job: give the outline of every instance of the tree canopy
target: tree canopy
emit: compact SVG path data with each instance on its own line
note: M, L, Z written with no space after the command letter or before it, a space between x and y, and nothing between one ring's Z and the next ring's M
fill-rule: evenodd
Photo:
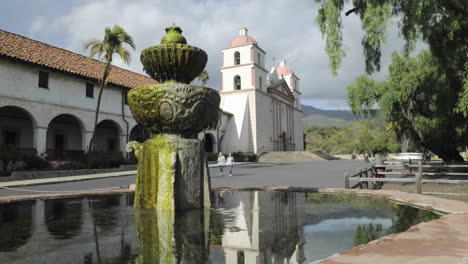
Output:
M402 0L323 0L317 16L317 22L323 35L326 39L326 51L330 59L330 67L333 74L337 74L343 58L345 56L342 31L345 24L342 16L346 3L351 5L345 15L358 15L361 19L364 36L361 42L364 56L367 74L381 70L381 45L385 41L387 25L396 20L399 32L406 42L400 54L394 52L392 64L389 69L390 76L388 81L380 83L373 80L367 75L358 78L356 82L348 87L350 106L355 113L371 113L377 103L399 135L408 134L421 145L431 150L445 160L462 161L461 156L457 152L462 146L466 146L467 132L465 124L468 111L468 0L428 0L424 1ZM408 57L418 40L428 44L430 50L412 58Z
M423 51L415 58L403 56L395 52L389 70L389 76L387 81L379 82L373 80L367 75L362 75L352 84L347 87L349 104L353 112L367 115L372 114L377 104L391 126L400 138L404 135L410 138L418 145L430 150L443 159L449 161L464 161L459 154L460 149L467 145L468 134L467 119L460 113L453 110L458 100L458 92L450 87L449 79L440 69L433 56L427 51Z
M380 117L375 117L370 119L354 121L349 125L345 127L321 127L313 126L305 129L306 136L306 150L322 150L332 154L347 154L351 153L360 154L368 153L373 154L384 154L398 152L400 145L393 131L387 131L387 123Z
M88 58L89 60L96 56L104 62L104 70L102 78L100 81L100 88L96 107L94 124L93 135L90 142L88 150L92 151L93 143L97 127L100 105L104 87L108 80L109 73L110 73L113 56L115 54L119 55L124 63L129 63L130 59L130 53L125 49L124 44L128 45L133 49L135 49L135 45L132 37L122 28L116 25L112 28L108 27L105 28L104 40L91 39L85 42L84 47L85 50L91 49Z

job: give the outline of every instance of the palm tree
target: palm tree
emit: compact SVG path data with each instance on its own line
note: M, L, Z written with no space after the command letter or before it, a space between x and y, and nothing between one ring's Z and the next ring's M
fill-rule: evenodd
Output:
M105 31L104 40L101 41L96 39L92 39L85 42L84 47L85 50L91 49L88 58L89 62L96 54L98 59L104 62L105 64L104 72L102 78L99 82L100 86L95 115L94 128L88 151L92 150L93 143L95 136L101 101L103 90L108 80L108 77L111 69L111 65L114 53L119 55L124 63L128 64L130 60L130 53L124 48L123 44L127 44L135 50L135 45L131 36L126 33L124 29L116 25L111 29L110 27L106 27Z

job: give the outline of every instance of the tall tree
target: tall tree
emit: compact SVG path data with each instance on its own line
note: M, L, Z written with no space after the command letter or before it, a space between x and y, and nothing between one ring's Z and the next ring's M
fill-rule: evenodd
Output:
M437 115L423 114L425 122L431 123L428 127L438 127L445 130L455 129L460 136L456 140L462 140L468 132L463 127L468 120L462 116L468 117L468 18L468 0L429 0L425 1L403 0L315 0L323 3L318 13L317 20L321 31L326 40L326 51L330 59L330 66L332 73L336 75L345 54L343 44L342 30L345 23L342 14L349 15L359 15L365 35L362 41L367 74L380 70L381 45L385 40L387 26L390 21L397 21L400 33L406 41L403 50L403 55L399 59L394 56L394 60L403 60L414 48L416 41L422 41L428 44L431 55L430 59L418 58L421 68L429 69L440 77L437 83L444 79L443 84L437 88L443 90L436 93L438 97L444 105L446 112L430 110ZM454 142L452 138L439 137L440 144L445 142L449 145L451 150L446 150L446 158L450 160L460 160L461 156L453 154L453 150L462 142ZM353 89L352 96L369 94L373 93L372 82L369 78L359 80L361 89ZM402 131L407 130L411 133L421 130L417 123L423 121L415 119L398 128ZM425 97L417 93L424 91L424 87L420 86L416 89L412 90L415 97ZM393 65L407 66L406 70L412 67L401 61ZM429 95L434 92L433 87L427 82ZM352 5L348 11L344 12L346 2ZM451 118L455 119L444 126L440 125ZM405 119L403 111L399 111L399 118ZM419 86L423 83L416 81L418 76L412 76ZM422 64L431 65L434 67L422 67ZM421 143L426 145L429 143L423 139ZM368 104L376 102L369 99ZM424 79L428 79L428 75L424 75ZM415 138L423 138L419 135Z
M467 119L460 113L454 111L458 98L458 94L455 89L450 89L450 83L445 73L441 70L434 57L427 51L423 51L415 58L404 56L394 52L392 62L389 67L389 76L387 81L379 82L373 80L367 75L360 76L355 82L347 87L349 104L354 113L367 114L378 106L383 113L393 129L402 139L404 134L408 136L416 143L433 152L446 161L464 161L458 152L468 144L468 132Z
M101 100L104 88L108 81L109 74L110 74L113 56L114 54L118 54L124 63L129 63L130 59L130 53L124 48L124 44L128 44L133 49L135 49L135 45L131 36L127 34L124 29L116 25L112 28L108 27L105 28L105 34L103 40L92 39L85 42L84 47L85 50L91 49L87 60L91 60L95 55L100 60L104 62L104 71L101 79L99 82L100 87L98 97L95 115L93 134L88 148L88 152L92 150L94 140L97 128L100 107L101 105Z

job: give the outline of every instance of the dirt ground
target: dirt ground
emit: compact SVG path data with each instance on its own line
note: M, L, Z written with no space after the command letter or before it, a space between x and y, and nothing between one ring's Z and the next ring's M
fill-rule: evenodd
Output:
M468 186L453 185L443 184L423 184L423 194L431 195L448 199L463 201L468 203ZM403 184L389 183L385 183L382 188L382 190L395 190L413 193L415 192L415 183L409 184L410 183Z

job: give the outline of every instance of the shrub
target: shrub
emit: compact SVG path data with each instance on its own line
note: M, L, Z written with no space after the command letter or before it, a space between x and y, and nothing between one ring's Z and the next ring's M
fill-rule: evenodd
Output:
M48 168L50 167L50 163L48 161L41 158L37 156L28 156L30 157L25 157L23 160L25 164L25 169L29 170L36 169L43 169Z
M14 164L19 158L19 154L15 146L9 145L0 145L0 159L2 166L1 170L5 173L9 175L9 173L13 168L12 164Z
M63 163L58 166L57 169L58 170L75 170L86 169L87 167L86 165L78 161L70 161Z
M124 163L124 159L119 152L91 152L86 154L84 158L85 158L87 164L89 164L89 168L93 169L108 168L113 168L118 167L122 164Z
M238 162L253 162L257 160L257 156L255 153L249 152L235 152L231 154L233 155L235 161Z
M218 153L213 152L209 152L207 153L208 161L217 161L218 155Z

